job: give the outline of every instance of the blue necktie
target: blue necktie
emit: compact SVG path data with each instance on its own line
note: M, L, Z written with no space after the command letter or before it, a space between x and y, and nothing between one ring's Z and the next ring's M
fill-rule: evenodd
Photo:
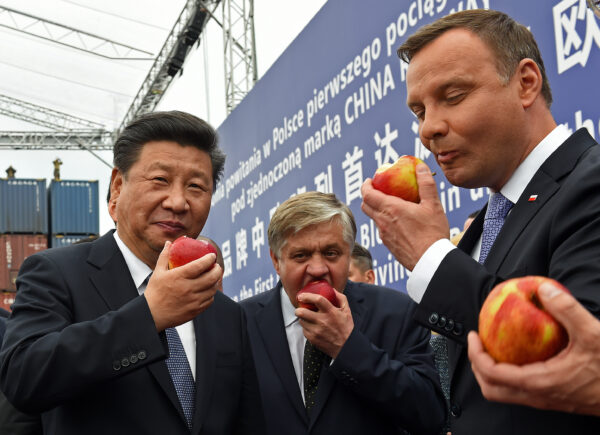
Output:
M490 250L493 245L495 240L501 229L505 219L508 213L514 204L499 192L497 192L492 197L488 206L484 220L481 249L479 259L479 263L483 264L488 255Z
M178 333L175 328L167 328L165 331L169 349L169 357L165 360L174 385L185 416L187 425L190 430L192 429L192 420L195 408L195 398L196 388L191 369L184 349Z

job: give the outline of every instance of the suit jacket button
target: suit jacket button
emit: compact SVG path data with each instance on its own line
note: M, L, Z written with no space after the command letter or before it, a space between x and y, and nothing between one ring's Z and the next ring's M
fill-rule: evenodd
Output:
M458 336L463 334L463 326L461 323L457 322L456 322L453 329L453 334Z
M439 315L435 312L430 315L428 320L430 324L437 324L437 323L439 319Z
M443 328L447 331L452 331L454 329L455 323L453 319L449 319L447 322L445 327Z
M113 370L117 371L121 369L121 365L120 361L116 360L114 361L113 362Z
M146 356L147 356L145 351L142 350L138 352L137 356L139 360L142 360L146 358Z
M129 361L133 364L137 363L138 361L138 356L136 354L132 354L129 359Z
M462 411L460 406L456 404L452 404L450 408L451 414L453 417L457 418L461 416Z
M124 367L128 367L130 364L130 362L128 358L123 358L121 361L121 366Z
M442 328L447 325L447 320L445 316L441 316L438 321L437 324L440 328Z

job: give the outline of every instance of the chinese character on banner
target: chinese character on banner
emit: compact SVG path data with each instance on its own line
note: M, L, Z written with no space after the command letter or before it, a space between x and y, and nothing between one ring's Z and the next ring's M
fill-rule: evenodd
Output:
M230 240L225 240L227 241L223 242L221 246L224 263L224 278L232 274L233 270L232 266L231 251Z
M344 170L345 188L346 198L346 204L349 205L355 199L361 199L361 191L360 191L363 181L363 175L361 158L363 157L363 151L356 146L355 146L352 155L348 152L345 153L345 159L342 163L342 167Z
M265 245L264 228L264 222L260 220L256 216L255 224L252 228L252 250L256 252L257 258L261 258L260 247Z
M413 121L411 125L411 129L416 136L414 143L414 156L424 161L431 155L431 152L425 147L420 139L419 135L418 124L416 121Z
M327 172L322 172L315 176L314 179L315 186L315 190L324 193L333 193L332 169L331 165L327 165Z
M553 7L553 15L557 60L558 73L561 74L569 69L579 63L583 67L586 65L592 48L594 44L600 48L600 30L594 14L586 5L586 0L562 0Z
M247 249L247 234L245 229L241 227L240 231L236 232L235 236L236 240L236 270L240 270L241 268L246 266L248 256Z
M385 123L385 135L382 139L377 131L374 135L374 137L376 144L380 149L376 150L374 155L377 162L377 167L379 167L386 163L393 163L397 160L399 156L398 154L391 145L394 140L398 138L398 133L397 129L391 130L389 123ZM382 159L382 150L383 148L384 155Z

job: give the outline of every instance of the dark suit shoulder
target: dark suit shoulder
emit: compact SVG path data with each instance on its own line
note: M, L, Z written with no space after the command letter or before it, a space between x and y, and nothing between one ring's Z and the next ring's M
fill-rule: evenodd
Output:
M260 307L264 306L274 296L274 292L280 291L280 285L270 290L253 296L245 299L239 302L240 306L246 311L253 311Z
M399 306L407 308L414 308L416 305L406 293L393 289L385 287L363 283L356 283L349 280L344 293L356 299L363 299L373 304L378 306L378 309L389 310L397 310Z

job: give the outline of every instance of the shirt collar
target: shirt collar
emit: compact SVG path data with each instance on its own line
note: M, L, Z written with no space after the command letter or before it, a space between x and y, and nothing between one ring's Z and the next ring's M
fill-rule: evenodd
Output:
M514 204L516 204L525 189L535 174L552 153L558 149L561 144L567 140L570 135L568 128L564 124L559 124L556 128L551 131L531 152L519 166L507 182L500 191L502 194Z
M120 238L117 230L113 234L116 242L124 258L137 290L142 284L152 271L144 262L137 257L135 255Z
M286 328L298 320L297 316L295 314L295 308L291 302L287 293L282 285L280 290L281 294L281 305L283 317L284 325Z

